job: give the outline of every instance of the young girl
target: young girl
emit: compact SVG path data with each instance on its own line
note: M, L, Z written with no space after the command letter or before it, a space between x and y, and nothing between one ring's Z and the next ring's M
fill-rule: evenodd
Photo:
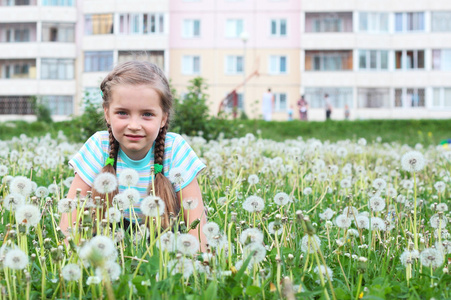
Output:
M164 74L156 65L141 61L130 61L117 66L109 73L100 86L102 92L104 115L108 130L95 133L69 162L75 172L75 177L66 198L75 199L77 189L81 189L81 195L86 195L87 191L93 191L93 195L100 194L92 187L96 174L108 172L119 176L124 169L131 168L135 169L140 175L136 188L140 193L141 199L153 193L152 186L151 166L155 169L155 194L164 200L166 208L162 218L163 227L169 226L169 218L171 214L177 216L181 208L180 197L181 192L183 199L198 199L198 206L189 212L183 212L185 217L189 215L189 220L185 220L188 227L195 220L199 218L201 227L205 224L206 218L200 190L196 176L205 166L199 159L191 148L180 135L167 131L172 111L172 97L168 82ZM168 180L169 172L174 169L179 170L182 178L173 184ZM201 233L201 249L205 251L206 239L201 231L197 228L190 231L197 239ZM63 213L60 224L62 231L66 233L69 223L69 215ZM119 185L119 192L123 191L129 187ZM139 209L135 209L138 218L142 218ZM72 215L72 220L76 220L76 210ZM117 191L107 197L111 200ZM106 195L100 195L104 200Z

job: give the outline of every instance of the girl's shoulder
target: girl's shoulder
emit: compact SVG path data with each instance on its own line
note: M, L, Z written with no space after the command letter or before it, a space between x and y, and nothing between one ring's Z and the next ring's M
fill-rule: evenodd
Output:
M89 148L92 147L96 147L101 148L104 152L107 151L108 153L109 143L109 135L108 131L98 131L91 136L86 143L86 144Z

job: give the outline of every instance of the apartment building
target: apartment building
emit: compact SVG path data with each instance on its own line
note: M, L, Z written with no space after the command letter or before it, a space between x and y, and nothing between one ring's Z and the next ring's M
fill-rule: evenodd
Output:
M169 0L86 0L79 1L78 12L79 10L80 29L77 34L81 42L79 43L77 68L80 80L77 88L80 93L79 100L88 98L94 102L101 101L99 87L102 80L116 64L133 59L145 60L155 63L168 74L169 66L169 16L168 12Z
M396 1L342 1L332 0L322 1L304 0L302 4L301 65L301 90L309 104L311 117L318 120L325 119L324 104L324 95L328 94L334 108L331 118L344 119L344 107L348 105L353 119L382 118L451 118L451 2L438 0L433 2L400 0Z
M259 118L261 114L261 101L263 93L270 87L275 95L275 119L287 119L287 109L299 98L300 66L299 44L300 38L300 0L295 0L172 0L170 4L171 27L170 42L170 75L173 85L183 97L190 80L196 76L201 76L207 80L211 113L216 114L226 96L235 90L238 97L238 108L252 118ZM231 111L233 103L230 101L225 104L225 111Z
M33 113L32 105L30 100L32 96L39 96L55 115L68 115L73 113L76 90L75 64L76 56L75 30L77 18L77 10L72 0L0 0L0 112L3 120L20 116L29 115Z

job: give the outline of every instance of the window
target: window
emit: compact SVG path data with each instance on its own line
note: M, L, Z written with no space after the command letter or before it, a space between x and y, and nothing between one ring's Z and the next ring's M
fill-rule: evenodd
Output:
M75 4L75 0L42 0L42 5L45 6L74 6Z
M26 61L18 60L7 60L3 65L0 61L0 64L2 67L0 71L0 78L11 79L18 79L35 78L36 67L35 66L35 60L24 60Z
M149 14L145 13L146 14L119 14L119 34L157 34L164 33L164 20L165 22L164 14L160 14L150 13Z
M353 66L352 57L352 50L338 51L313 51L306 51L305 56L305 71L333 71L352 70Z
M73 43L75 38L75 24L68 24L60 23L62 24L54 23L42 23L42 42L66 42Z
M225 73L228 74L238 74L243 73L243 56L226 56L226 62Z
M334 13L336 12L324 12L322 13L306 13L305 18L305 31L308 32L352 32L352 12Z
M73 112L73 97L71 96L57 96L54 95L50 96L43 96L42 99L42 104L48 107L49 108L52 115L71 115Z
M390 108L390 95L389 88L358 88L358 108Z
M0 6L14 6L31 5L36 5L36 0L0 0Z
M34 114L33 105L30 96L0 96L0 114L28 115Z
M425 58L424 54L424 50L398 50L400 51L395 51L395 57L396 69L424 69Z
M270 56L269 71L269 73L274 74L286 74L287 72L287 57L285 56Z
M306 87L304 95L306 100L311 108L325 108L325 102L324 98L325 94L329 94L329 99L334 109L335 108L343 108L347 104L352 109L353 95L353 88L342 88L320 87Z
M414 107L424 107L425 105L425 89L423 88L396 88L395 91L395 107L403 107L407 108Z
M118 56L118 64L119 64L126 61L136 60L152 62L162 69L164 69L164 51L142 51L138 50L134 51L130 51L119 51Z
M359 69L362 70L387 70L388 68L388 51L384 50L359 50Z
M230 19L226 21L226 35L224 36L231 38L235 38L240 37L240 36L244 29L243 20L239 19Z
M432 12L432 17L431 15L432 21L432 31L441 32L447 31L451 31L451 12Z
M184 20L183 23L182 34L183 32L183 37L186 38L200 37L200 20Z
M200 74L200 56L183 56L182 61L182 73L185 74L189 75L192 74Z
M94 14L92 15L85 15L85 35L113 34L113 14Z
M287 102L287 97L286 93L275 93L274 96L275 104L274 102L275 111L278 112L286 112L288 107Z
M451 49L443 49L439 50L433 50L432 53L432 61L433 69L436 70L451 71Z
M69 80L74 79L74 59L42 59L41 64L41 79Z
M395 31L398 32L422 31L424 31L424 13L422 12L411 12L409 13L396 13L395 16Z
M446 87L448 88L433 88L433 92L432 107L437 108L446 108L451 109L451 87Z
M6 34L5 39L6 42L29 42L30 40L30 28L8 28L10 29L6 29L5 34Z
M383 32L388 32L389 22L388 13L370 12L360 12L359 15L359 31L364 32L376 33Z
M276 36L283 37L287 35L287 23L286 19L275 19L271 20L271 36Z
M84 72L99 72L108 71L112 69L113 65L113 51L91 51L84 53Z

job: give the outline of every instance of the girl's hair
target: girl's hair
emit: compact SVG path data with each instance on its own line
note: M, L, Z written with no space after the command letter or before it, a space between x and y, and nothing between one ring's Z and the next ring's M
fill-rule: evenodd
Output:
M160 105L163 111L167 116L167 120L164 126L160 130L155 142L154 153L154 164L158 164L163 165L164 159L165 140L172 112L173 101L171 92L168 81L160 68L152 63L144 61L129 61L116 66L105 78L99 86L102 92L103 102L103 107L108 108L111 101L111 97L115 86L122 85L149 85L157 92L160 98ZM177 215L180 209L180 203L178 203L173 187L169 179L165 177L163 171L155 175L155 195L160 197L165 203L165 212L162 217L162 224L163 228L168 227L170 222L170 215ZM119 147L119 144L113 135L111 125L107 124L109 135L109 142L110 148L109 157L114 159L114 166L108 165L104 166L101 172L109 172L116 175L116 164ZM106 194L101 194L97 191L93 189L93 197L98 196L105 199ZM108 196L111 207L111 201L118 192L118 188ZM153 194L151 183L146 191L150 194Z

